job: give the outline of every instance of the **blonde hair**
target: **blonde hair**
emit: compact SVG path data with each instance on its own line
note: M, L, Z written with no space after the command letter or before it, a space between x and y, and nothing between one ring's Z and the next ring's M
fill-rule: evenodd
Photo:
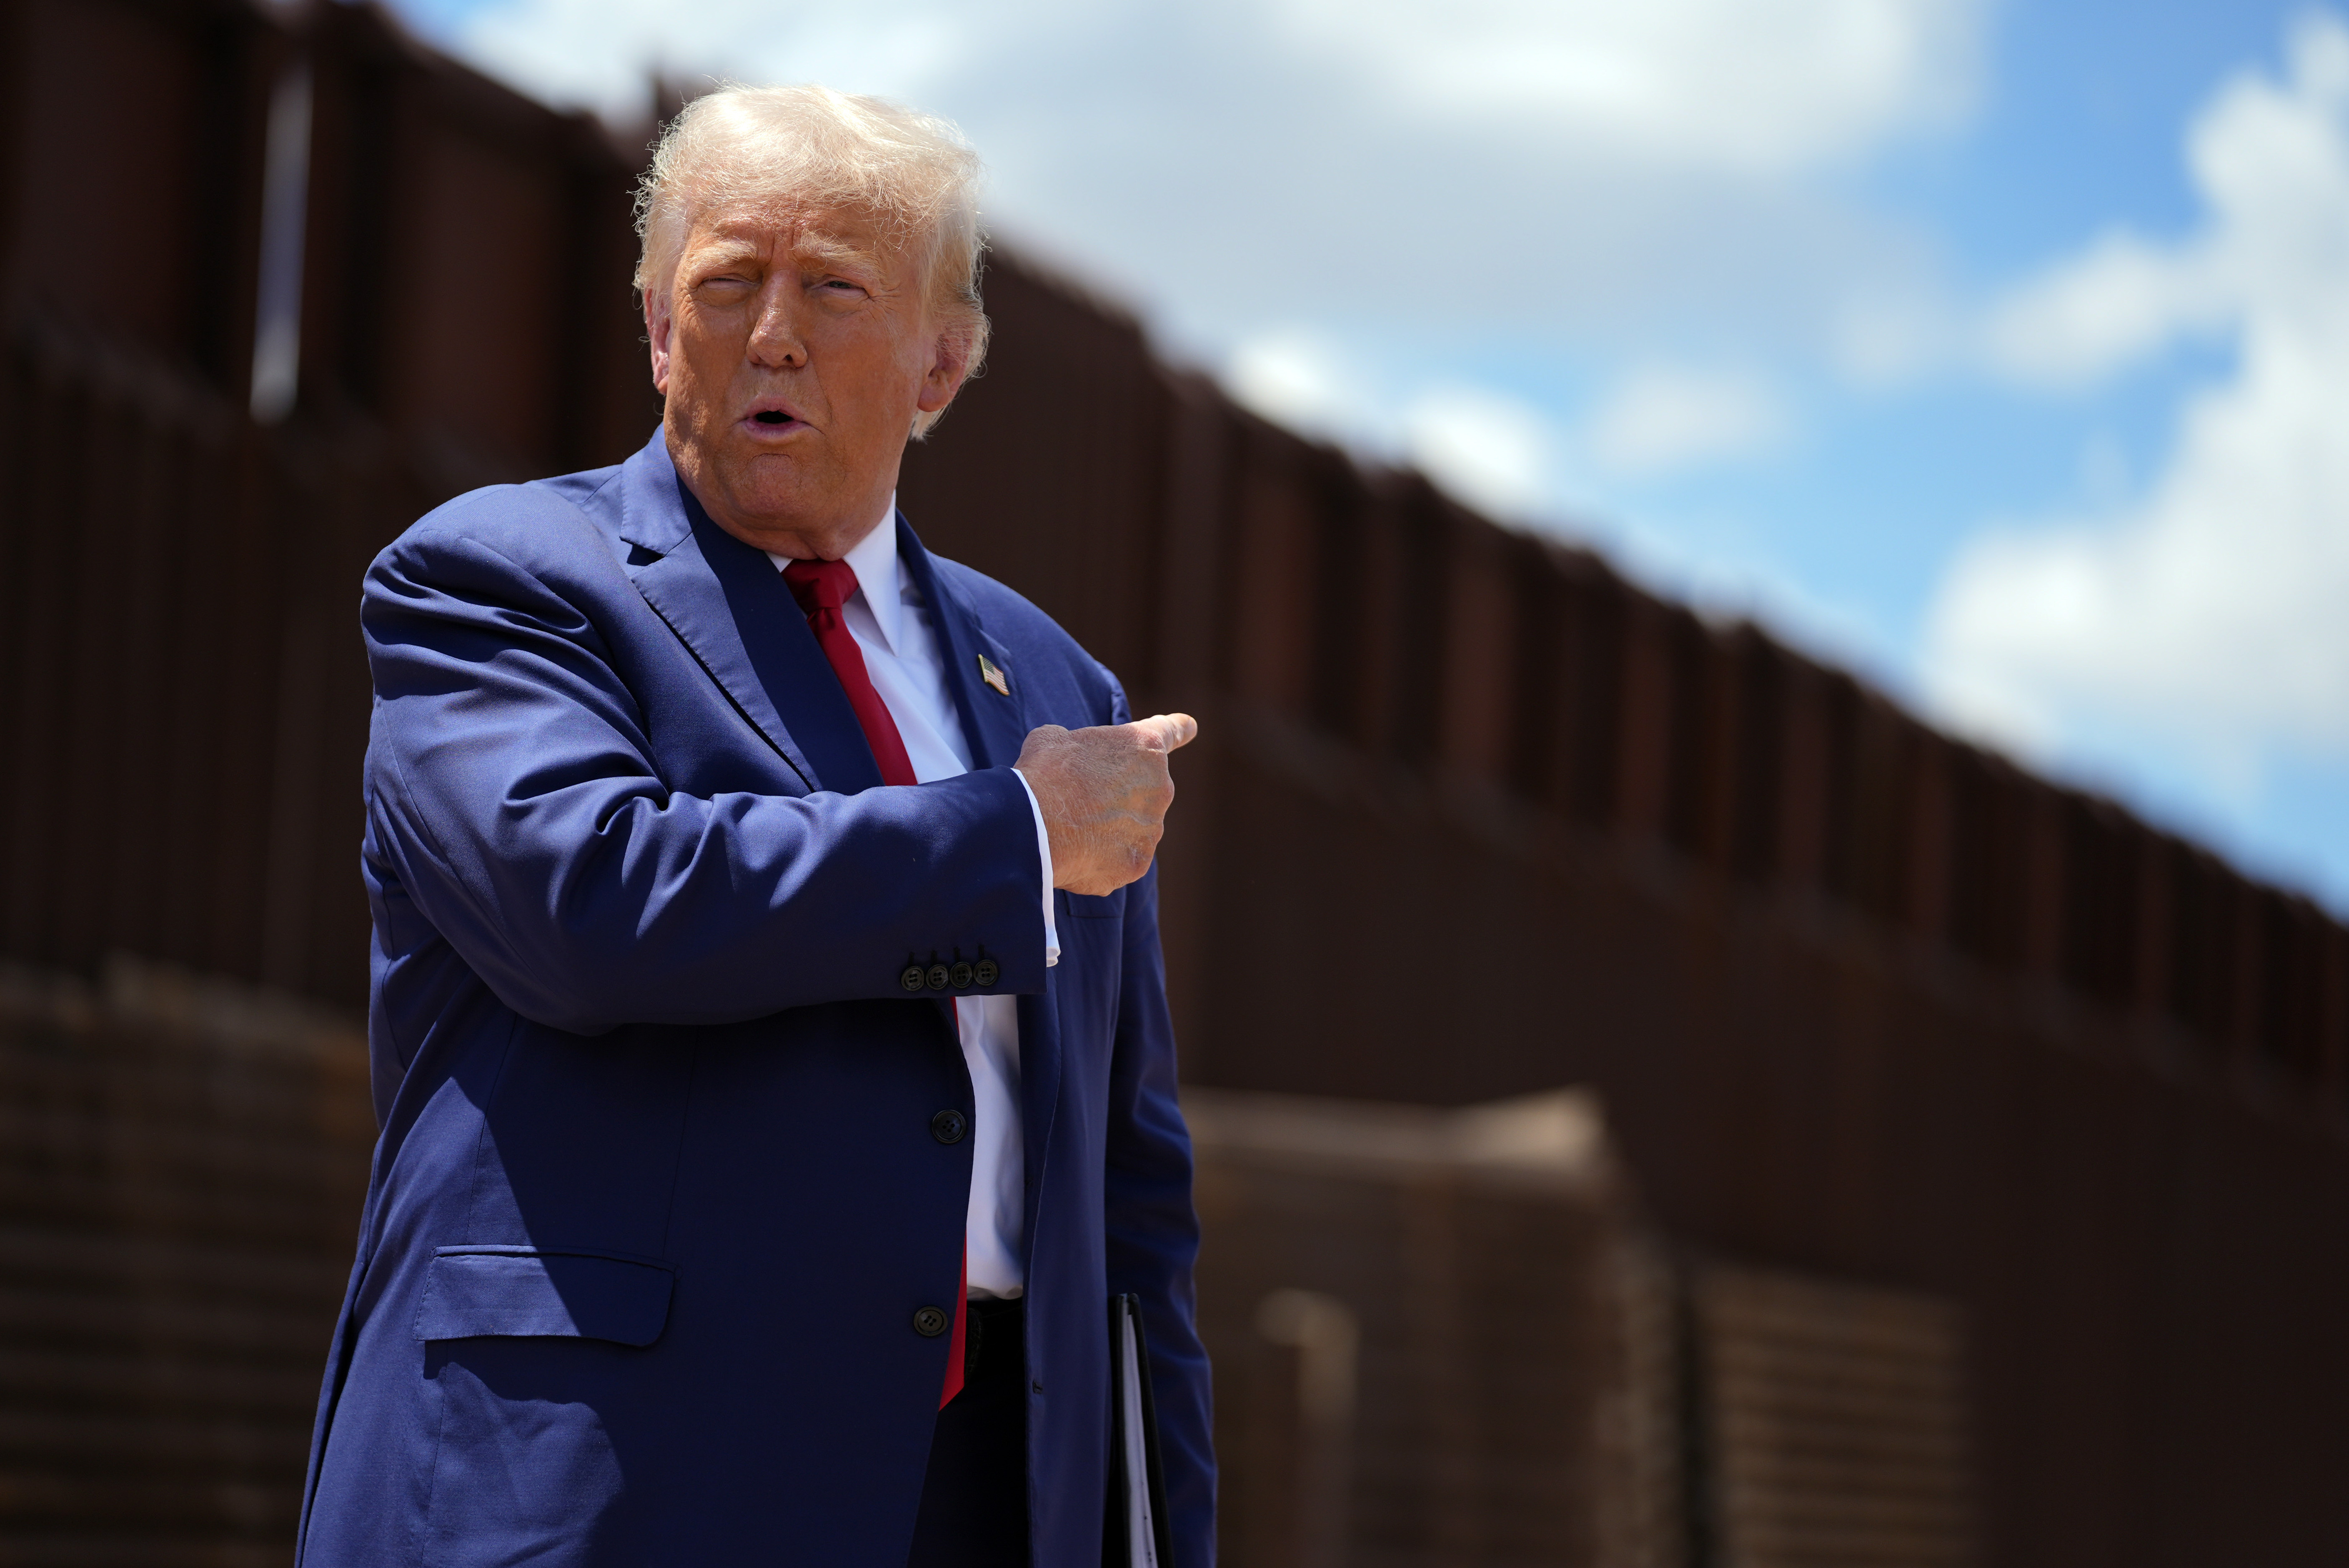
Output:
M772 202L851 207L876 221L884 239L913 265L928 311L964 352L969 376L978 372L989 334L978 284L984 249L976 199L981 162L952 123L877 98L851 96L815 84L757 88L728 84L693 101L664 130L636 193L636 225L642 245L634 282L641 295L667 290L695 218L714 209ZM944 410L916 416L911 435L919 441Z

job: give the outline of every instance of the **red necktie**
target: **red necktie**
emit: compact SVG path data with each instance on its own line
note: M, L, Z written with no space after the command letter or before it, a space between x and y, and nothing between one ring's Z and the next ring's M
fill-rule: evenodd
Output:
M841 607L859 586L854 569L845 561L792 561L782 575L848 697L886 785L912 785L918 783L895 721L871 682L861 650L842 618Z
M912 785L918 783L895 721L871 682L862 652L841 616L841 607L859 586L854 569L844 561L794 560L782 574L854 709L886 785ZM959 1393L964 1384L967 1325L968 1247L957 1293L947 1367L940 1401L941 1409Z

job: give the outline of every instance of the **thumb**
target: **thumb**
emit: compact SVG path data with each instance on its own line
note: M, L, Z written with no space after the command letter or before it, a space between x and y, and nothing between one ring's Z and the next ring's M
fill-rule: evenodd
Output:
M1142 732L1145 744L1154 750L1171 752L1188 743L1197 733L1197 722L1186 713L1155 715L1135 722L1132 727Z

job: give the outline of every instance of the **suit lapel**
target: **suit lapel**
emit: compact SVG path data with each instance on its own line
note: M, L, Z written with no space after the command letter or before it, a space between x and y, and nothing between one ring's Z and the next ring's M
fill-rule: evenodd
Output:
M932 623L944 654L945 679L972 754L973 770L1011 765L1017 759L1029 729L1021 684L1002 645L984 630L964 597L947 582L901 513L895 518L901 568L909 574L932 611ZM980 682L977 659L984 652L1010 687L1009 697Z
M711 521L668 470L669 505L678 508L683 527L671 529L641 514L660 509L657 485L632 487L624 537L650 549L667 546L660 557L634 574L639 591L745 715L812 788L853 794L883 782L853 709L781 575L762 553L727 534Z

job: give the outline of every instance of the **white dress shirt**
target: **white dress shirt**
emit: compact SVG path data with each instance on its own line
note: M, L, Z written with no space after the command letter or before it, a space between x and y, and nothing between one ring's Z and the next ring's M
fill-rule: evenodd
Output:
M879 524L844 556L859 587L842 607L842 618L859 647L872 684L895 722L916 779L925 784L970 772L971 753L946 682L944 645L916 584L900 567L893 497ZM959 997L954 1003L961 1045L974 1090L973 1166L967 1217L968 1292L975 1297L1015 1298L1023 1293L1024 1161L1020 1109L1020 1058L1015 996ZM1031 787L1028 790L1040 855L1047 967L1056 963L1060 953L1052 902L1052 866L1047 831ZM790 566L790 557L770 555L779 570Z

